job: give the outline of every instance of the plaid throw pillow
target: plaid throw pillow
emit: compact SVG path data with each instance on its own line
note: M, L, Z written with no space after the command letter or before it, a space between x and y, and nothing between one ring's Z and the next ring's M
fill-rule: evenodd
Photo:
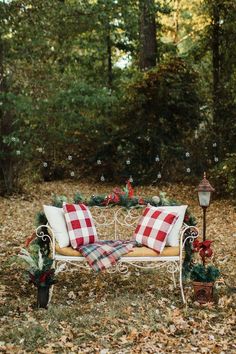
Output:
M142 216L139 221L138 225L134 233L134 237L137 242L142 244L160 253L163 251L167 238L167 237L175 223L178 218L178 214L173 212L169 213L162 210L158 210L151 206L146 207Z
M88 208L83 204L71 204L63 203L63 209L68 230L70 241L72 248L76 249L80 246L90 244L95 242L98 240L97 235L96 229L93 221L92 216Z

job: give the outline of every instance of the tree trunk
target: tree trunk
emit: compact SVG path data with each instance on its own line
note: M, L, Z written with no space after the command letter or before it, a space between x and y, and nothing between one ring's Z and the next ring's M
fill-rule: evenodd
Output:
M111 40L110 31L110 27L108 27L107 38L107 67L108 83L108 87L111 88L112 88L113 75L112 70L112 49Z
M155 0L139 0L140 20L140 44L139 61L139 65L141 70L145 70L150 68L155 67L157 59L157 51L156 30L155 7Z
M4 174L3 157L3 148L4 150L2 138L3 134L3 117L4 119L3 106L1 101L0 112L0 164L1 168L0 169L0 194L4 194L5 190ZM0 34L0 95L2 96L5 90L4 89L4 78L3 59L3 43L1 33ZM2 101L2 97L0 100Z
M179 17L180 5L180 1L182 0L175 0L175 4L174 21L174 43L177 43L179 39L178 37L179 27Z
M0 37L0 93L3 93L4 89L4 83L3 68L3 45L1 35ZM2 111L1 109L0 113Z
M219 6L216 1L213 6L213 13L212 24L213 28L212 35L212 62L213 82L213 121L216 126L218 126L220 118L220 19Z
M14 190L14 166L13 161L11 155L11 149L8 145L3 143L3 135L9 135L12 131L12 119L11 112L5 110L4 104L6 99L4 94L8 93L7 92L7 85L6 80L4 76L4 55L5 57L4 48L4 42L2 38L2 34L0 32L0 93L2 97L0 99L1 103L0 108L0 194L4 195L5 194L11 194Z

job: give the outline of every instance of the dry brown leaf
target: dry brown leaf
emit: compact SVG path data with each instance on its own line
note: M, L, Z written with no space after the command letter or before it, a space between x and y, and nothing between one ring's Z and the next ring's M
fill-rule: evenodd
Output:
M31 234L34 229L35 212L41 210L43 204L50 203L52 194L67 195L70 199L79 190L86 196L110 192L114 186L106 185L92 185L79 182L73 183L66 181L47 183L29 186L28 195L8 198L0 198L0 245L1 249L0 266L1 284L0 288L1 304L0 326L3 331L3 338L0 343L2 351L8 354L32 352L51 353L98 353L105 348L109 354L148 353L205 353L229 354L236 351L234 344L235 336L235 294L229 289L236 286L236 271L235 267L236 245L235 241L236 223L236 212L231 202L227 200L214 200L207 212L207 236L214 240L214 260L221 270L222 278L217 287L219 300L218 304L201 306L197 303L193 304L191 287L184 286L188 304L187 308L182 306L178 289L174 289L166 276L158 272L147 272L131 270L126 278L120 275L98 274L88 273L84 271L61 274L54 290L53 301L48 311L34 309L36 290L22 279L22 271L15 265L8 267L4 261L16 254L25 241L25 237ZM199 228L202 229L202 211L198 204L197 197L194 191L195 186L168 185L163 188L167 195L190 205L192 212L199 220ZM138 196L151 196L160 193L155 186L141 186L135 189Z

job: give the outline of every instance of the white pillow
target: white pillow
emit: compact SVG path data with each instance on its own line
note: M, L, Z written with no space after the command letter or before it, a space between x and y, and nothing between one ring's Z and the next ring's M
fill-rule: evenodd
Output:
M56 239L60 247L61 248L66 247L70 245L70 241L68 232L64 215L63 209L52 206L49 206L43 205L44 211L49 224L53 231Z
M182 205L178 206L165 206L155 207L158 209L166 211L167 213L171 213L172 212L177 213L179 217L178 218L173 227L168 235L166 243L166 246L170 246L174 247L179 246L180 229L181 229L183 222L186 210L188 206L189 205Z

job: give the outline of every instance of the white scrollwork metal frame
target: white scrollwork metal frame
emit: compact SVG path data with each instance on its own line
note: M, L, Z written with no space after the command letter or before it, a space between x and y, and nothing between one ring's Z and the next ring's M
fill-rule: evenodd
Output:
M180 251L178 256L168 256L128 257L130 256L123 257L112 267L106 270L107 272L112 273L118 272L122 274L127 274L129 270L129 265L141 269L161 269L165 268L167 272L171 275L174 286L176 289L176 283L175 274L179 272L179 284L183 303L186 303L183 287L182 268L184 248L187 241L192 242L197 238L199 233L196 227L183 224L179 239ZM93 210L94 211L93 216L97 230L101 227L112 228L113 232L113 238L118 240L119 230L119 226L121 226L127 230L127 228L134 228L140 216L140 213L137 208L133 208L127 209L119 207L118 209L113 207L107 206L109 207L94 207ZM49 240L51 251L50 255L53 260L53 264L56 274L60 272L73 271L79 268L79 269L92 270L83 256L65 256L56 252L56 239L52 229L49 225L41 225L36 230L36 235L44 241ZM47 228L48 233L43 232L44 228ZM52 296L52 287L50 297L50 301ZM110 213L109 219L106 213Z

